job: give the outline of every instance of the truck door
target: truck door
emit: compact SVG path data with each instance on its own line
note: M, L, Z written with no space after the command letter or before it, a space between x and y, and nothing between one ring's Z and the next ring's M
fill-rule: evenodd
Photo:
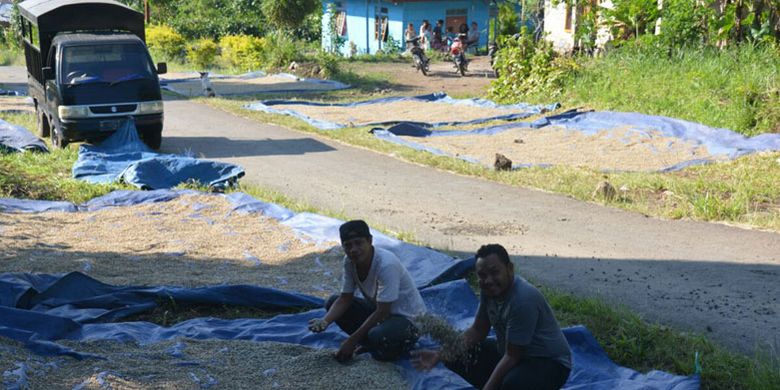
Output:
M44 100L45 98L44 107L45 107L44 111L50 120L58 125L59 125L59 118L56 114L59 103L59 97L57 79L57 67L56 58L57 46L50 48L48 57L45 63L45 67L52 69L44 75Z

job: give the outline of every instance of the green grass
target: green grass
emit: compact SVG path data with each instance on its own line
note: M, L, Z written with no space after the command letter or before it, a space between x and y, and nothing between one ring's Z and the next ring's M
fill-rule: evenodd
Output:
M689 376L695 372L695 355L698 351L700 357L702 389L768 389L776 389L780 387L780 363L776 357L762 352L752 358L729 351L711 342L704 335L683 333L669 327L644 321L640 316L623 307L612 307L596 299L583 299L548 288L541 289L553 308L561 326L585 325L598 341L610 357L617 363L644 372L651 370L661 370Z
M380 140L368 133L369 128L346 128L328 131L321 131L296 118L245 110L241 108L248 98L234 100L224 99L201 99L200 101L260 122L272 123L307 132L314 133L349 144L396 156L408 161L471 176L483 178L519 187L529 187L564 194L580 200L598 202L652 216L671 219L691 219L716 222L724 222L780 232L780 169L780 153L753 154L730 162L694 167L671 173L630 172L605 174L599 170L564 166L548 168L535 168L506 172L500 172L455 158L423 153ZM616 199L609 201L591 196L599 182L606 179L616 188L624 188ZM329 101L348 100L357 96L334 95Z
M770 46L756 47L748 44L720 51L715 49L692 49L676 52L670 57L645 48L623 48L614 50L602 58L583 57L578 59L580 67L565 83L561 102L565 107L586 106L601 110L625 111L667 116L702 123L713 127L726 128L748 135L770 132L780 132L780 52ZM546 95L530 94L528 100L549 103Z
M5 47L0 46L0 66L21 66L25 65L25 60L23 51L20 49L16 49Z
M0 197L8 197L47 200L60 200L69 201L77 204L118 189L127 189L132 187L117 184L103 185L96 185L73 179L71 175L71 169L78 156L78 150L75 146L65 149L54 149L49 146L52 153L24 153L0 154ZM28 129L35 129L35 120L33 114L14 114L0 113L0 118L10 123L22 126Z

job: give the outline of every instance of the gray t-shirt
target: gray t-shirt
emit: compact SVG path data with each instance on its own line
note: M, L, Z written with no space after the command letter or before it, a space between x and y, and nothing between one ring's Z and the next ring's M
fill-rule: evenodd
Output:
M494 329L497 337L499 351L503 354L506 349L506 342L525 348L529 357L549 357L571 369L571 351L550 307L541 292L525 280L516 276L512 287L504 301L482 295L477 316L488 321Z
M426 308L425 304L409 273L393 253L380 248L374 247L374 255L367 277L361 282L358 277L355 266L348 257L344 257L344 267L342 293L354 293L357 288L365 298L375 305L379 302L386 303L391 303L390 313L412 318L425 312Z

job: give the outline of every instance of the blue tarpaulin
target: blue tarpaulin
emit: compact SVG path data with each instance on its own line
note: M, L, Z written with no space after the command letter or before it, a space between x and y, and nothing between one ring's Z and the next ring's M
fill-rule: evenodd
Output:
M3 293L0 308L0 335L23 342L34 352L44 355L65 355L77 358L102 358L55 344L55 340L78 340L85 341L110 340L148 344L177 338L270 341L293 343L318 348L337 348L346 337L335 325L319 335L307 330L307 320L325 315L323 308L297 314L286 314L267 319L224 320L212 318L197 318L166 327L146 322L121 322L107 323L154 307L156 299L163 297L182 303L203 303L232 304L270 309L318 307L323 302L316 298L253 286L222 286L191 289L164 287L117 287L104 284L79 273L71 273L61 277L48 275L0 274L0 289ZM642 374L613 363L585 327L571 327L563 330L573 352L573 370L565 389L648 389L691 390L699 388L699 376L677 376L657 371ZM426 304L431 311L446 318L457 328L463 329L469 325L477 308L478 300L465 281L460 280L429 287L421 291ZM411 389L471 389L469 385L455 374L440 365L430 372L422 373L413 369L406 358L398 362ZM428 338L420 341L421 347L436 347Z
M56 340L102 340L134 341L145 344L178 338L271 341L294 343L317 348L336 348L346 337L335 325L319 335L307 331L307 320L324 315L321 299L300 294L255 286L242 285L189 288L166 286L110 286L77 272L64 275L24 274L0 274L0 335L24 342L34 352L44 355L65 355L77 358L102 358L61 346ZM474 267L473 259L459 261L429 249L401 242L373 231L376 245L389 249L401 257L420 288L427 306L433 313L443 316L456 328L464 329L471 324L479 300L464 280L457 280ZM584 327L574 327L563 330L573 351L574 368L566 389L668 389L683 390L699 388L699 376L678 376L656 371L644 374L614 364ZM226 320L211 318L196 318L167 328L146 322L113 322L150 309L164 296L183 303L229 304L257 307L271 310L315 308L303 313L278 315L269 319L248 319ZM233 213L260 213L275 218L292 227L305 239L318 241L337 239L338 220L309 213L294 213L280 206L259 201L241 192L225 195L233 204ZM68 210L88 210L152 202L164 202L195 191L117 191ZM427 374L413 370L407 358L397 361L411 389L471 389L469 385L455 374L440 365ZM37 201L39 206L24 205L26 210L48 210L54 202ZM420 340L420 347L435 346L428 338ZM0 210L13 211L4 200L0 200Z
M339 123L316 119L290 109L275 109L274 105L288 105L340 107L359 107L403 101L433 102L463 107L467 109L492 108L521 111L504 115L489 117L466 121L440 121L427 123L419 122L414 122L417 126L432 128L444 126L470 125L499 120L513 121L555 109L559 106L557 103L549 105L532 105L521 103L510 105L500 105L486 99L454 99L442 92L409 97L389 97L349 103L329 103L295 100L267 100L246 105L245 109L292 116L302 120L322 130L331 130L349 126L349 123ZM359 124L363 126L381 126L400 122L399 118L388 121L381 121Z
M213 74L209 73L208 78L212 80L232 79L247 80L255 79L263 77L279 77L288 79L292 82L298 83L315 84L324 87L322 90L337 90L350 88L350 85L334 80L326 80L311 78L302 78L292 74L286 73L267 74L265 71L255 71L237 75L233 75ZM256 90L250 92L236 93L227 93L220 91L216 91L222 96L263 93L275 93L280 92L288 93L317 91L310 88L302 88L298 89L292 88L278 88L274 89L273 84L255 84ZM161 79L160 84L162 88L178 93L183 93L183 91L177 88L175 84L185 82L200 81L200 76L193 74L192 77L179 78L173 79Z
M22 152L26 151L49 152L44 142L23 127L11 124L1 119L0 120L0 152Z
M752 137L748 137L727 129L709 127L701 124L667 117L646 115L637 113L613 112L589 112L573 110L553 115L530 122L517 122L467 130L435 130L413 123L401 123L386 129L374 128L371 132L378 138L404 146L438 155L450 155L440 150L402 138L402 136L417 137L440 137L470 135L493 135L512 129L530 128L539 129L548 126L556 126L582 132L587 135L627 128L639 133L652 131L658 132L664 136L677 138L706 147L710 155L727 156L730 160L746 154L764 151L780 151L780 134L763 134ZM696 158L661 169L662 172L679 170L690 166L711 163L710 159ZM515 164L512 168L528 168L530 164ZM477 161L467 156L456 156L470 162Z
M196 181L204 185L220 188L231 185L244 175L243 169L236 165L176 155L155 153L140 140L132 120L128 118L115 133L98 146L85 144L80 146L78 159L71 170L74 178L93 183L106 183L122 181L143 189L160 189L171 188L182 183Z

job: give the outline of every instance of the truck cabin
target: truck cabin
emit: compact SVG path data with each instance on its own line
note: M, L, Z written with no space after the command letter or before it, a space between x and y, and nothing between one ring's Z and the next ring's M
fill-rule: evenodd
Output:
M44 84L45 80L43 67L54 64L43 61L54 57L48 52L52 49L55 38L66 33L125 33L134 35L141 42L145 42L144 20L142 14L123 4L112 0L27 0L19 4L23 42L28 72L32 78L40 84ZM49 76L53 76L56 70L51 68Z

